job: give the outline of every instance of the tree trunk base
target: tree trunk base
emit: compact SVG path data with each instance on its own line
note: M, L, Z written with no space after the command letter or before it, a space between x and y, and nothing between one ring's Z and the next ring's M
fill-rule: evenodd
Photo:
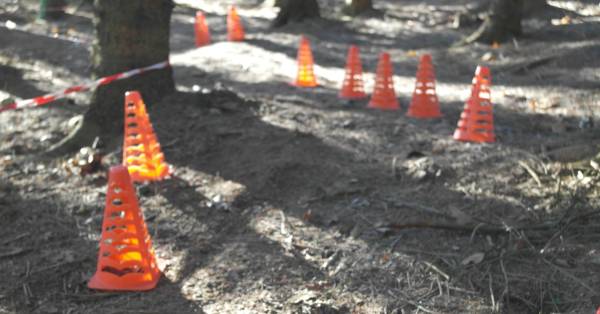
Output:
M367 14L370 12L374 11L371 0L353 0L343 8L343 13L346 14L353 16L357 16L363 14Z
M504 27L497 22L494 22L491 18L487 18L477 30L472 34L462 41L462 44L470 44L476 42L480 42L488 44L499 43L504 42L508 40L516 37L522 34L520 31L516 32L510 30Z
M100 126L93 122L85 119L85 116L77 124L70 134L68 135L59 142L50 147L45 153L49 157L57 157L72 153L86 146L92 146L94 142L101 132Z
M279 13L271 25L273 27L280 27L285 25L291 22L299 22L309 18L316 18L320 17L320 11L318 3L316 0L281 0L280 5L281 9L280 9Z
M483 23L476 31L460 43L467 44L475 42L481 42L489 44L496 43L500 43L512 38L522 35L522 28L521 23L525 6L523 2L531 0L497 0L492 3L490 10L490 14L485 18Z
M545 17L549 15L553 16L558 14L557 9L547 4L546 0L495 0L491 6L490 11L479 28L469 36L454 46L458 46L478 42L490 44L495 42L500 43L522 35L521 20L528 17L539 16Z

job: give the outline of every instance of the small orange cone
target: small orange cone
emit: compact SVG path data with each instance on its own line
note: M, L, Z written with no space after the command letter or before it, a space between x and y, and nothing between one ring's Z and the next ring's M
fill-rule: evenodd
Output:
M375 86L373 94L368 106L370 108L385 110L398 110L400 106L396 97L394 86L393 71L392 65L390 59L390 55L387 53L381 53L378 65Z
M208 27L206 21L204 14L200 11L196 12L195 25L195 31L196 47L204 46L210 44L211 40L211 35Z
M495 142L495 138L493 118L493 109L491 99L491 93L490 89L491 81L491 76L489 68L480 65L476 70L476 74L473 80L473 84L470 98L467 101L456 130L454 134L454 139L461 141L482 142L490 143Z
M153 289L157 284L160 276L150 238L143 215L139 207L134 187L127 170L124 166L115 166L110 169L108 187L97 266L97 271L87 284L90 289L115 291L144 291Z
M170 175L170 167L164 160L164 156L148 116L145 105L138 91L130 91L125 94L125 124L123 154L123 165L127 167L134 182L153 181L158 181L163 179Z
M345 76L341 91L339 97L346 99L361 99L367 97L364 89L362 64L360 58L360 53L359 49L356 45L352 45L349 50L348 54L347 61Z
M431 56L427 54L422 56L416 76L417 76L415 88L410 106L407 112L408 116L416 118L437 118L441 116L438 97L437 97L435 85L435 74L432 62Z
M231 5L229 9L227 20L228 37L227 37L229 41L243 41L245 38L245 33L243 25L235 7L235 6Z
M297 57L298 67L297 79L294 85L300 87L314 87L318 86L314 72L314 62L309 40L304 36L302 36L301 39Z

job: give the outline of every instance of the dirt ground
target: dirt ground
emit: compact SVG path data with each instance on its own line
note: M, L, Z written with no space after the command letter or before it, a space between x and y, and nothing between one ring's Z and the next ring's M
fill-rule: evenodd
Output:
M449 48L476 27L452 28L453 15L475 6L477 0L375 0L379 13L353 20L340 14L341 0L321 1L324 18L270 30L268 26L277 11L262 1L237 0L247 31L247 42L225 42L225 17L228 1L180 1L173 16L171 55L178 92L151 106L150 116L175 176L163 182L136 186L163 273L157 289L144 293L107 293L87 290L86 283L95 270L107 181L106 170L84 176L64 158L47 159L42 152L62 138L85 108L90 95L85 93L40 108L0 113L0 313L592 313L600 304L600 215L598 157L600 138L597 111L600 99L600 8L597 1L550 1L563 10L562 16L543 16L525 21L525 37L496 47L479 44ZM71 6L64 21L36 22L35 1L3 0L0 9L0 98L29 98L86 81L90 75L88 52L93 39L92 8ZM380 112L366 109L364 101L349 103L337 99L349 43L359 44L370 92L379 53L387 50L392 56L402 112ZM493 97L497 144L456 143L452 138L476 65L490 65L493 77ZM433 54L443 117L429 122L405 117L413 88L419 54ZM311 40L321 87L304 91L286 84L294 78L297 43L302 33ZM192 22L197 7L205 10L215 43L194 50ZM120 150L104 156L104 168L120 163Z

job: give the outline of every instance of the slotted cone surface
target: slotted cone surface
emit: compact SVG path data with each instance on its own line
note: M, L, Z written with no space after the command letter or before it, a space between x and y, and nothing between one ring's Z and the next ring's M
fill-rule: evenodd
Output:
M210 30L209 30L204 14L199 11L196 13L195 26L195 31L196 47L204 46L210 44L211 40Z
M466 102L464 110L458 123L458 126L454 134L454 139L461 141L480 142L485 142L490 143L495 142L495 138L493 116L493 108L491 98L491 75L488 67L479 66L476 71L472 86L471 96Z
M370 108L385 110L398 110L400 107L395 92L392 65L390 59L390 55L387 53L382 53L380 57L378 65L374 91L368 106Z
M299 47L297 59L298 65L298 70L297 77L296 81L294 85L301 87L314 87L318 86L314 72L314 62L309 40L304 36L302 36Z
M360 58L360 52L358 46L352 45L349 49L347 60L345 76L339 97L346 99L361 99L367 96L364 90L363 74L363 70L362 65Z
M115 166L110 169L107 195L102 228L102 232L96 272L88 283L89 289L117 291L143 291L152 289L157 285L160 275L160 271L157 266L151 241L143 215L139 207L135 191L126 167L122 166Z
M125 94L125 125L123 151L123 163L129 170L133 182L156 181L161 180L170 175L170 167L164 160L164 156L154 131L141 96L138 91L130 91Z
M435 78L435 73L431 57L430 55L423 55L420 62L416 77L416 84L411 103L407 112L408 116L416 118L437 118L441 116L438 97L436 93Z
M245 38L245 33L243 25L241 19L238 14L235 6L231 6L228 12L227 23L228 37L227 37L229 41L243 41Z

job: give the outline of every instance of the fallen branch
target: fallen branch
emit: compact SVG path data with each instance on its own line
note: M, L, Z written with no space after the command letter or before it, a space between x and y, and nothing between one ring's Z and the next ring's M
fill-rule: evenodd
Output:
M578 220L589 218L593 216L600 215L600 209L589 211L569 218L565 220L564 218L555 221L532 225L510 226L497 226L482 224L441 222L441 223L425 221L421 221L402 223L393 223L377 226L377 231L387 234L408 229L436 229L471 233L475 230L482 233L489 234L497 234L508 233L518 231L546 231L558 228L563 228L571 224ZM431 209L433 213L440 213L445 216L448 216L435 209Z
M30 251L30 249L22 248L16 248L11 251L3 253L0 253L0 259L10 257L12 257L23 254L24 253Z
M519 161L518 164L525 169L536 182L540 188L541 186L542 188L542 183L539 177L535 171L526 163L523 161Z

